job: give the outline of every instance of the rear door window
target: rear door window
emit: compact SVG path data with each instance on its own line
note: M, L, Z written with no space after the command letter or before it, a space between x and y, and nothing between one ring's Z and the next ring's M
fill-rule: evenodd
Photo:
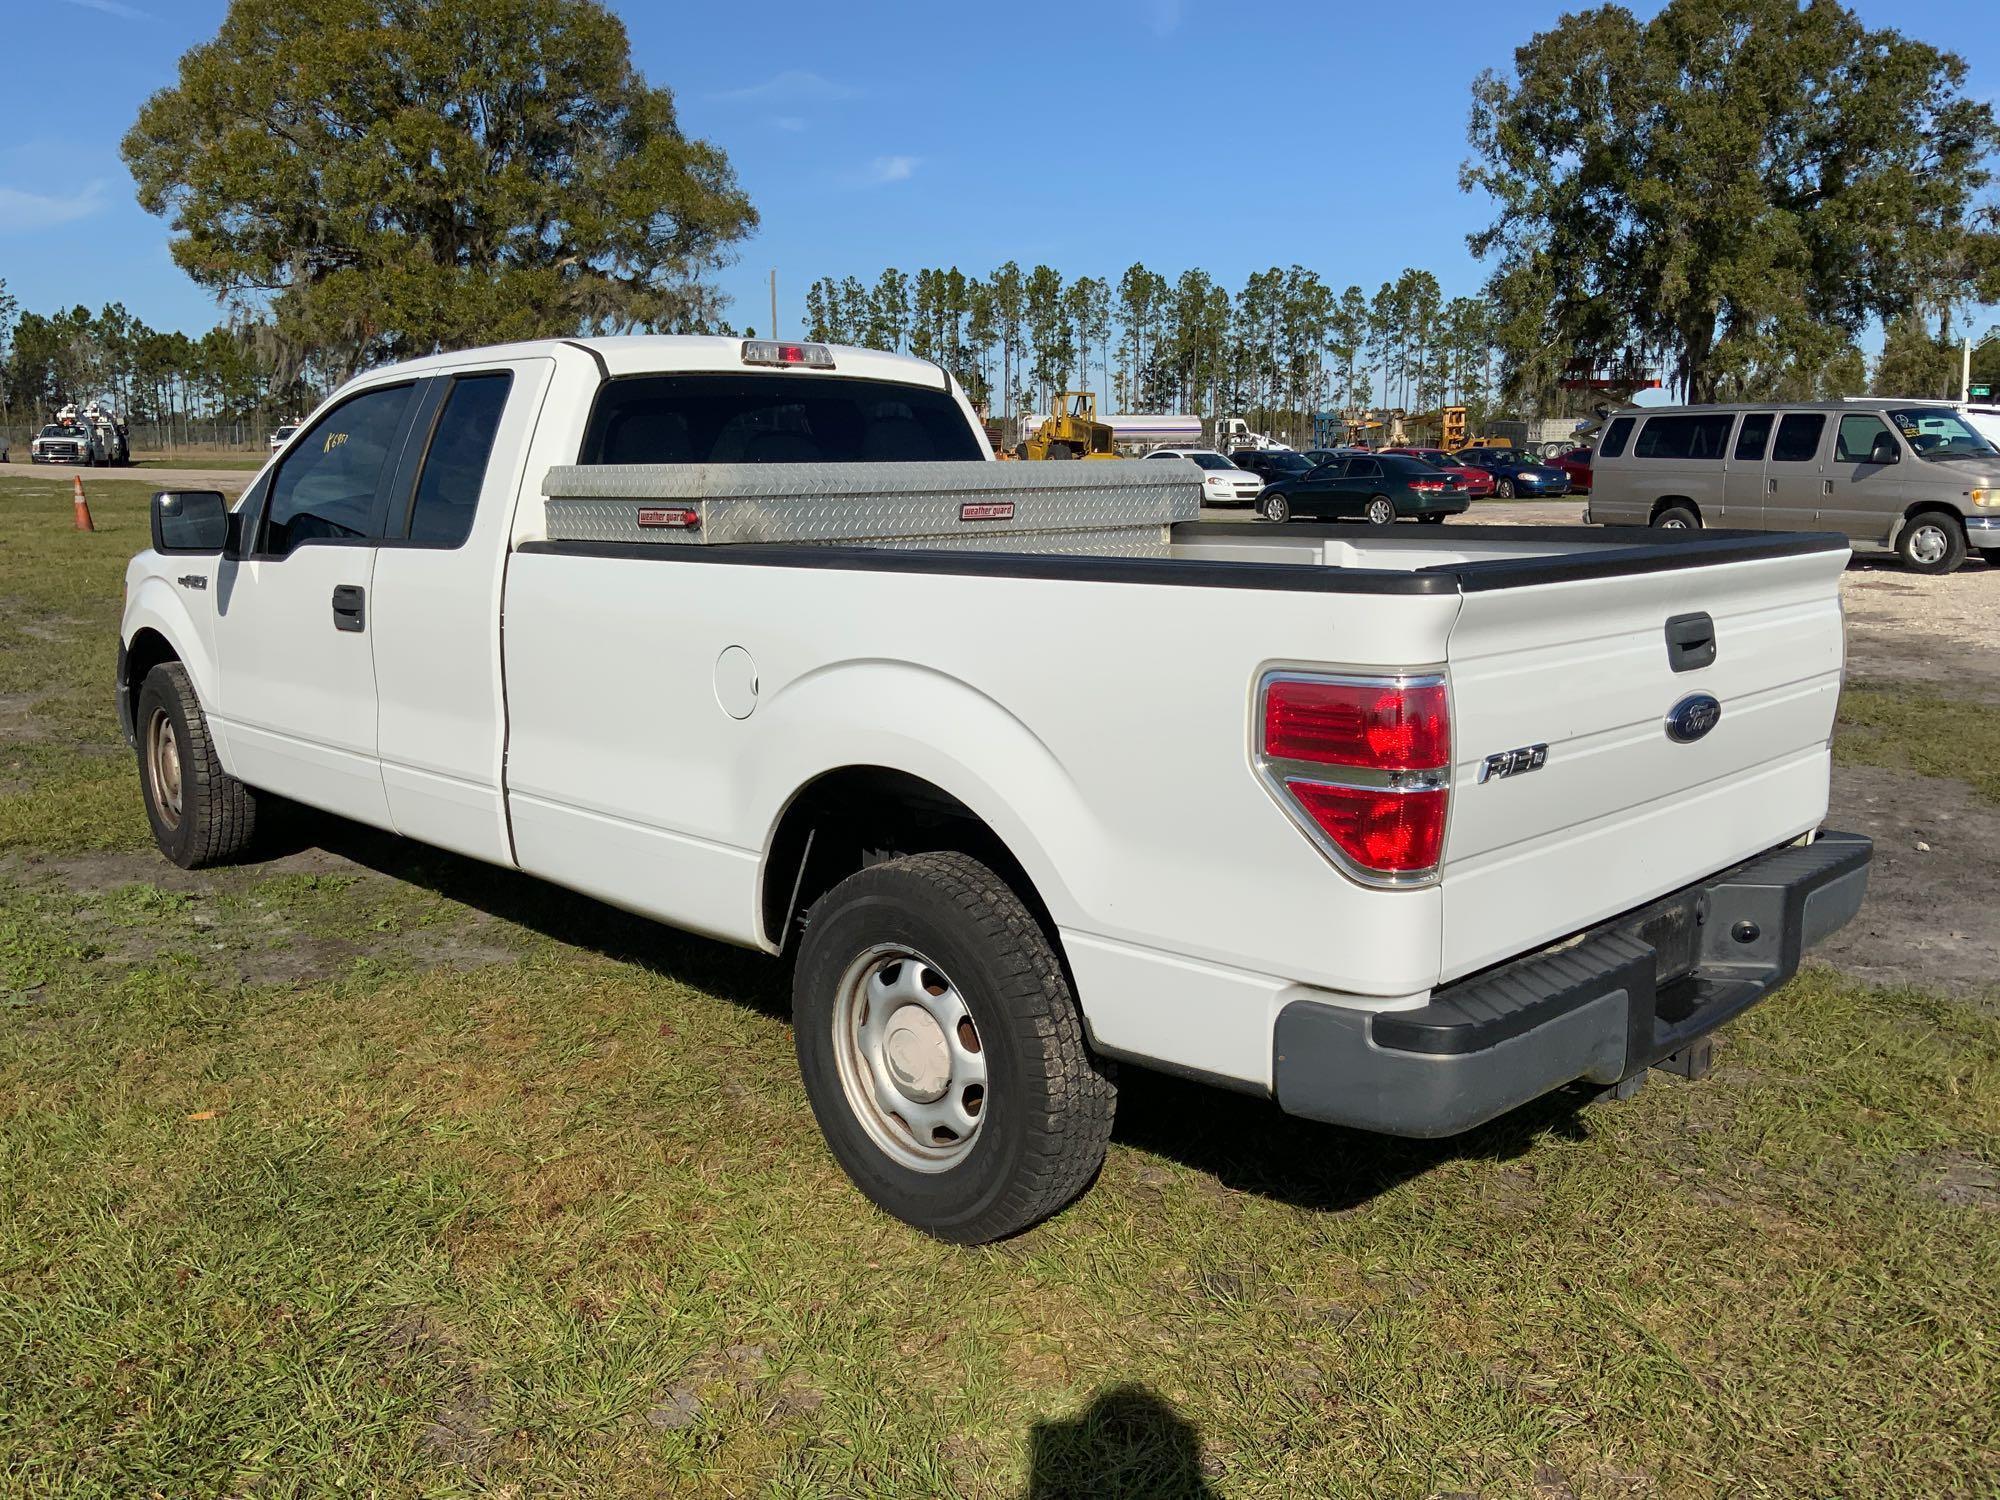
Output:
M427 545L448 548L460 547L469 536L512 378L506 371L453 378L431 435L409 517L409 540Z
M1791 413L1782 417L1770 457L1774 462L1810 462L1816 457L1826 420L1823 413Z
M1733 455L1735 460L1745 462L1763 462L1775 419L1772 413L1751 413L1744 417L1738 432Z
M257 553L281 558L306 541L357 541L380 535L376 503L399 452L414 386L406 384L363 391L330 411L289 448L275 475Z
M985 457L957 402L946 391L879 381L800 375L691 374L626 377L607 381L598 393L578 460L585 464L773 463L979 461Z

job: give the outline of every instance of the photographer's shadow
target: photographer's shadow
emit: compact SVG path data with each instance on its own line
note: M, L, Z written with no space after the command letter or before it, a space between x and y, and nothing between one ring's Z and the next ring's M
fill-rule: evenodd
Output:
M1199 1434L1170 1404L1141 1384L1125 1384L1102 1391L1079 1415L1064 1421L1036 1423L1029 1440L1029 1473L1025 1500L1112 1500L1117 1497L1152 1500L1204 1500L1215 1495L1204 1468Z

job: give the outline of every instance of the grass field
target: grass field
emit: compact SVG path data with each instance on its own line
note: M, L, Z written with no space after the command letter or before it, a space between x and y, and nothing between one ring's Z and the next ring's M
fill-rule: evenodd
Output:
M100 532L73 533L66 496L0 480L0 1492L25 1495L1478 1496L1947 1495L1994 1492L2000 1458L2000 1024L1987 1007L1814 971L1724 1033L1709 1081L1657 1080L1628 1105L1543 1104L1452 1143L1396 1143L1288 1121L1268 1106L1127 1070L1117 1138L1097 1190L1058 1219L1010 1243L972 1251L933 1244L870 1210L823 1152L795 1077L778 965L656 928L529 881L334 825L294 824L264 864L188 877L152 855L109 696L122 563L143 539L144 483L92 484ZM1860 704L1870 758L1920 754L1935 718L1909 696Z

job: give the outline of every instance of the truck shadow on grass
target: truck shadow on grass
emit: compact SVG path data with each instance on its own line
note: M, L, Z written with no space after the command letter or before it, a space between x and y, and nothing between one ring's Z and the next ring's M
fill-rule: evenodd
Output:
M1580 1140L1589 1128L1578 1115L1586 1094L1558 1092L1464 1135L1437 1141L1396 1139L1286 1116L1273 1102L1125 1064L1119 1069L1120 1095L1114 1140L1210 1176L1221 1186L1319 1212L1348 1212L1448 1161L1503 1160L1526 1154L1545 1131ZM287 817L264 852L267 858L315 846L387 877L415 885L504 922L689 986L773 1019L790 1022L790 962L687 933L539 880L320 814L298 811Z

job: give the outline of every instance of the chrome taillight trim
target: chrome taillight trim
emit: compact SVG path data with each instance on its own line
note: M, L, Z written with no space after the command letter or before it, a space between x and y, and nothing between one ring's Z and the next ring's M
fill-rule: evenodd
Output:
M1317 672L1295 668L1277 668L1259 674L1252 703L1253 731L1252 760L1261 784L1283 812L1331 864L1357 883L1380 889L1420 889L1435 885L1441 877L1443 844L1437 864L1418 871L1385 872L1360 865L1327 835L1289 792L1287 779L1348 788L1402 792L1449 792L1452 764L1410 771L1388 771L1272 757L1266 751L1266 699L1271 684L1284 681L1403 690L1443 685L1447 696L1447 733L1451 719L1448 682L1444 672L1431 670L1379 673ZM1450 799L1447 795L1445 839L1449 839Z

